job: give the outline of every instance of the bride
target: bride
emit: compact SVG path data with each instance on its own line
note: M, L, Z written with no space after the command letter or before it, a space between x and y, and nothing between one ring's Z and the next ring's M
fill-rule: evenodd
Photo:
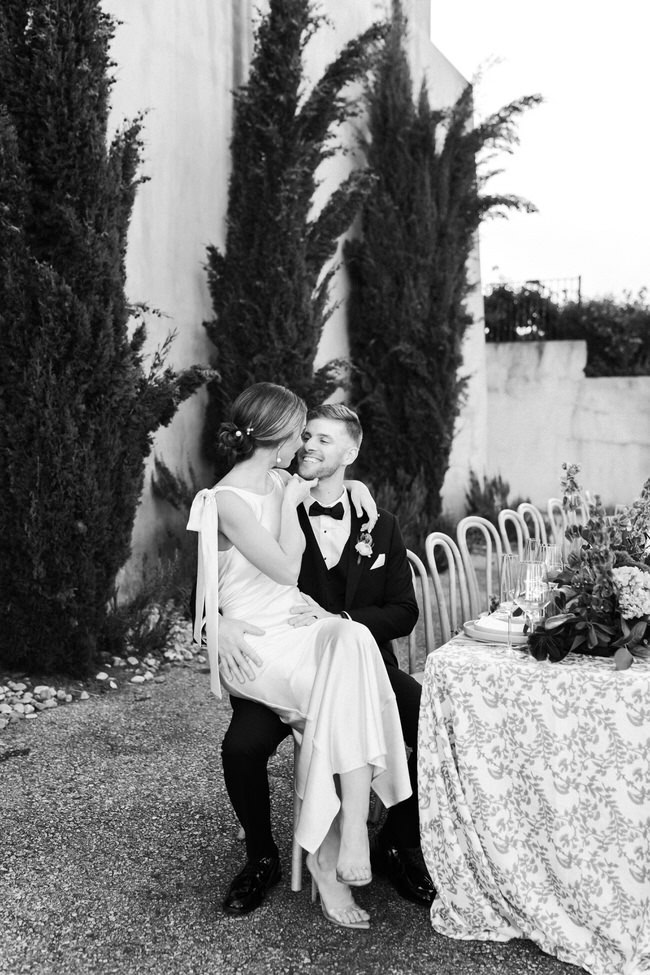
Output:
M235 458L232 469L210 490L200 491L193 503L188 529L201 531L197 591L197 626L206 625L212 689L220 696L217 635L218 615L248 620L264 630L264 636L248 636L262 662L253 679L241 684L222 668L221 681L231 694L259 701L272 709L289 724L300 747L294 783L302 802L296 833L297 842L309 852L305 861L320 894L324 916L335 925L367 929L370 916L355 903L350 887L366 885L371 879L367 826L370 785L388 808L411 794L401 727L395 699L379 650L367 627L341 617L319 619L311 627L290 628L291 609L301 598L296 589L304 543L296 508L308 496L311 484L286 471L300 445L306 414L305 403L289 389L270 383L258 383L245 390L232 405L231 422L220 425L219 444Z

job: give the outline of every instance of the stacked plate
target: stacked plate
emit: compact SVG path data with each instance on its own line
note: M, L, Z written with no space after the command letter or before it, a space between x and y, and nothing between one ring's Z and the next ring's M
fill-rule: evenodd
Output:
M508 616L498 610L490 615L483 616L478 619L465 622L463 628L466 635L475 641L490 643L508 643ZM510 641L513 645L520 646L527 644L527 637L524 633L524 616L510 618Z

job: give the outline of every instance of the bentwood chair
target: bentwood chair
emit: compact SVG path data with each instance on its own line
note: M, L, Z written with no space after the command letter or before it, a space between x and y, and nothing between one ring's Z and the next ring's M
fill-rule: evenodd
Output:
M442 532L431 532L425 540L425 550L438 611L439 638L435 646L439 646L449 641L471 614L469 595L464 564L458 547L451 537ZM440 554L444 555L446 562L446 571L439 568Z
M529 533L529 537L534 538L541 544L547 544L547 536L546 527L543 514L536 505L529 502L523 502L518 505L517 510L526 523Z
M505 508L500 511L497 517L499 530L504 552L508 554L517 554L520 559L522 556L525 542L529 540L530 536L528 527L522 515L517 511L513 509ZM515 534L517 551L513 552L510 534Z
M467 516L457 524L457 541L465 571L469 595L471 618L476 618L483 612L489 610L492 597L498 598L500 590L500 576L503 548L499 534L494 526L485 518L478 516ZM485 571L480 573L481 580L479 584L479 575L476 570L468 539L470 532L481 535L485 548Z
M420 619L423 625L425 649L426 655L434 648L434 637L433 616L429 577L425 565L413 551L407 549L407 556L411 569L414 587L420 610ZM409 673L422 683L423 671L416 671L417 663L417 646L416 627L408 636L408 661Z

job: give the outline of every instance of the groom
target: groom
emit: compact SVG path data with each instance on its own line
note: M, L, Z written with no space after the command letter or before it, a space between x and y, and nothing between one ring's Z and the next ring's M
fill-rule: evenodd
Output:
M306 540L298 586L306 601L295 608L290 622L296 627L313 625L318 618L342 616L366 625L379 645L396 698L406 745L412 750L408 763L413 795L388 811L386 823L370 849L374 871L385 874L402 896L429 907L435 893L420 851L417 794L417 729L421 689L418 682L399 669L390 641L411 632L417 620L418 612L406 550L396 519L384 510L370 535L361 531L362 519L355 513L343 484L346 467L356 459L363 436L357 414L342 404L326 404L309 412L302 447L297 454L298 472L305 479L319 478L310 498L299 508L298 515ZM231 696L233 715L221 748L226 788L246 835L247 863L231 883L223 908L231 916L245 915L260 905L271 886L281 878L278 851L272 835L267 767L268 759L291 730L276 714L257 702ZM253 675L253 667L261 662L245 639L245 634L264 632L242 621L225 620L220 621L219 646L221 664L242 682Z

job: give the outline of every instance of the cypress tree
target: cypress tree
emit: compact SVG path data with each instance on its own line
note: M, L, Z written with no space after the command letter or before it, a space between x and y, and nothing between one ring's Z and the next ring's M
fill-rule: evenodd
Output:
M375 187L361 208L361 239L347 242L345 252L350 275L349 334L353 376L351 400L364 426L364 444L355 471L372 485L380 502L398 513L408 545L417 549L440 515L440 491L448 465L455 425L466 380L458 374L462 361L462 341L471 319L463 305L470 285L467 264L481 219L491 210L531 206L514 197L482 195L475 157L485 147L504 148L517 139L512 122L525 108L539 100L535 95L511 104L480 125L472 128L472 90L468 85L451 110L432 110L424 84L416 102L404 46L405 24L399 5L395 2L392 26L367 94L368 134L363 146Z
M308 0L271 0L269 12L259 25L248 83L236 92L225 253L212 246L208 249L208 278L215 318L205 325L216 350L215 362L222 380L211 385L205 440L207 455L211 455L214 432L232 399L248 384L266 379L287 385L310 402L320 402L337 383L332 366L314 375L314 361L322 330L330 312L328 296L332 270L323 274L325 264L335 253L339 236L349 227L370 185L367 173L354 172L332 194L316 218L311 215L319 165L336 151L332 127L357 111L346 96L346 86L363 76L386 28L376 25L348 43L309 92L305 89L304 48L323 22Z
M108 609L117 572L129 556L132 526L143 483L144 462L156 427L169 423L179 403L203 382L200 368L175 374L157 353L147 373L143 361L144 326L129 335L130 306L124 292L127 229L138 181L141 120L129 124L107 145L110 80L109 46L114 25L96 0L5 0L0 16L0 444L0 535L4 542L0 559L0 658L6 666L84 674L94 662L112 632Z

